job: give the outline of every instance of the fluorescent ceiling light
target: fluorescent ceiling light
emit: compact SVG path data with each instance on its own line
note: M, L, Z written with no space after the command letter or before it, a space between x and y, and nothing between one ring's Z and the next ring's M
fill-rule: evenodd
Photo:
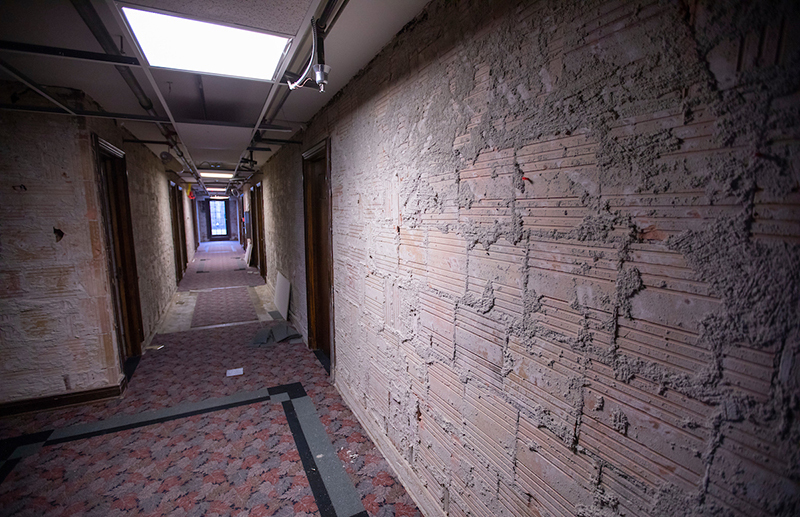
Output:
M228 189L224 188L214 188L210 187L205 190L208 190L210 192L224 192Z
M215 200L225 200L229 198L228 196L211 196L210 199Z
M123 12L150 66L270 81L274 78L275 72L290 39L273 35L130 8L122 7Z
M199 171L200 176L210 178L231 179L233 177L233 173L218 172L210 171Z

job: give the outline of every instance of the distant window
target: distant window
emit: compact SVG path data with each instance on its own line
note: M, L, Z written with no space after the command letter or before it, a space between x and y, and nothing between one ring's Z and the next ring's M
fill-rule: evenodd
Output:
M227 234L226 213L226 201L210 201L211 231L212 236L219 236Z

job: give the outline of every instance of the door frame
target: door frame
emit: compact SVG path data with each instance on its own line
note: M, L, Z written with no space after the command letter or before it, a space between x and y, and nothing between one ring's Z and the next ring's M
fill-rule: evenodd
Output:
M229 199L221 200L214 200L208 199L205 200L206 206L206 215L209 241L226 241L231 239L230 216ZM222 236L214 236L212 233L212 229L210 211L210 203L214 201L224 202L225 211L226 234Z
M251 254L251 265L258 266L261 277L266 281L267 272L266 257L266 250L264 229L263 190L263 182L259 181L257 184L251 187L250 207L253 247ZM255 258L256 264L253 264Z
M192 223L194 239L194 248L196 251L199 246L200 242L199 229L199 222L197 212L197 200L190 198L190 203L192 218ZM190 191L191 193L191 186Z
M183 205L183 190L181 186L170 180L169 183L169 195L172 223L174 255L176 276L176 283L180 283L184 273L188 265L188 256L186 248L185 219L185 215Z
M128 358L139 356L143 353L141 346L144 339L143 325L135 251L125 153L93 133L92 145L103 219L107 264L112 302L115 314L114 323L121 369Z
M331 181L331 158L330 139L326 138L303 153L302 154L305 248L307 299L307 310L309 326L309 348L314 349L324 349L318 341L312 327L316 323L318 309L316 304L320 303L318 289L324 289L326 286L318 286L312 274L313 268L320 267L327 268L330 281L328 302L329 300L329 341L332 378L335 371L335 307L333 283L332 210ZM325 186L328 202L328 228L322 231L327 239L330 252L324 259L324 264L319 264L314 253L317 234L312 227L308 186L308 168L312 162L318 161L324 159L325 165Z

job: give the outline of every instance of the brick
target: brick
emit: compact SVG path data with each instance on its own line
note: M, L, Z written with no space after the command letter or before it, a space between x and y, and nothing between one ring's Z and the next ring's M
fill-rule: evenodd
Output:
M554 435L541 428L529 418L521 415L517 443L517 458L515 472L515 481L531 498L531 506L542 514L563 515L577 515L576 507L580 505L591 506L593 497L593 488L589 482L597 474L595 465L584 455L576 453Z
M516 433L518 413L514 407L497 396L470 383L466 387L464 403L462 411L466 423L465 432L465 444L473 449L480 455L488 460L490 465L506 480L513 480L513 473L515 446L514 437Z

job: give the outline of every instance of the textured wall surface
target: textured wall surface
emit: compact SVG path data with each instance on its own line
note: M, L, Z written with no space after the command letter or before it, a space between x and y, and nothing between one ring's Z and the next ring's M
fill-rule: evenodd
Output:
M172 224L169 197L169 180L161 162L149 149L142 145L122 143L123 133L119 131L114 132L114 123L107 123L91 128L99 135L125 151L132 216L144 334L146 338L155 332L158 321L170 303L173 294L177 289Z
M0 402L95 388L118 384L121 376L111 310L101 214L91 153L89 134L78 120L56 116L34 116L4 112L0 116L0 369Z
M111 122L84 121L67 117L0 112L0 373L0 402L31 398L117 385L121 378L108 278L103 221L91 143L92 132L126 151L144 329L146 335L152 331L176 288L173 261L167 179L160 161L145 147L121 142L131 136Z
M304 138L307 148L328 134L332 140L336 383L429 515L797 515L800 511L800 317L800 157L799 19L797 2L719 2L599 1L481 2L436 0L313 120ZM282 149L266 179L300 173L299 158Z
M263 170L262 183L264 196L264 227L266 247L267 281L274 290L277 279L277 272L281 272L290 282L289 319L303 335L306 342L308 342L307 298L305 268L305 232L303 224L304 216L302 161L300 150L295 146L288 146L273 158Z
M196 202L198 217L199 237L201 242L206 242L210 240L210 230L208 222L208 203L205 201Z
M187 193L191 191L191 187L187 185L183 185L182 196L182 200L184 207L184 218L186 241L187 258L188 262L192 261L198 245L199 243L195 242L194 223L193 218L192 205L195 201L188 198Z

